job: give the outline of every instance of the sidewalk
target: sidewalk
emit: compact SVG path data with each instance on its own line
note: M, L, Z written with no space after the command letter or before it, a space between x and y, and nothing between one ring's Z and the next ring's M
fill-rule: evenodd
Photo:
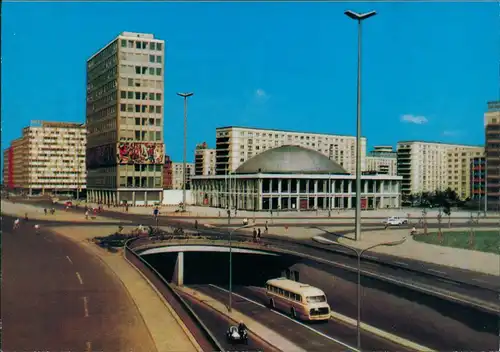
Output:
M200 292L187 287L175 286L178 290L187 294L206 304L221 314L231 319L236 323L242 321L244 321L249 331L256 335L270 345L281 351L288 352L307 352L301 348L282 336L270 329L269 329L255 320L241 313L233 308L231 313L229 313L226 306L222 303Z
M28 215L29 220L46 220L61 221L83 223L87 223L95 221L102 222L116 222L117 220L108 218L98 215L93 219L86 220L82 206L81 210L81 214L76 214L72 212L66 212L62 210L57 210L53 216L49 213L45 216L43 208L29 204L15 203L5 200L1 200L1 212L6 215L15 216L24 219L26 212ZM126 223L130 221L122 221Z
M88 251L99 257L121 280L136 304L151 334L156 346L158 352L201 352L201 348L172 308L168 304L152 286L143 277L140 273L125 260L122 253L111 253L106 251L87 241L88 239L96 236L109 234L116 230L116 226L101 226L93 228L73 226L72 227L54 228L51 230L80 244Z

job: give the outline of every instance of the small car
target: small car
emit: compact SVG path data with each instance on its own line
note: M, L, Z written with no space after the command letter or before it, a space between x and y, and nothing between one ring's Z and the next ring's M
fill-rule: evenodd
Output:
M65 207L72 207L73 205L74 204L70 201L67 201L64 203Z
M241 335L240 332L237 326L230 326L226 333L227 340L230 342L235 343L242 343L247 344L248 342L248 333L246 329L242 331Z
M397 226L404 225L408 223L408 219L399 217L390 217L383 221L384 224L389 225Z

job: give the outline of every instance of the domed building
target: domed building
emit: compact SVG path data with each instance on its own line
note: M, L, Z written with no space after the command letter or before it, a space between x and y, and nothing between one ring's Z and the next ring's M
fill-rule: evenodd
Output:
M192 197L195 205L204 205L216 207L256 211L287 210L338 209L351 208L355 206L355 176L351 175L341 166L324 155L314 150L292 145L284 145L261 153L246 161L233 172L227 175L193 176L191 182ZM402 177L398 176L378 175L362 175L362 207L367 208L392 208L400 206L400 190Z

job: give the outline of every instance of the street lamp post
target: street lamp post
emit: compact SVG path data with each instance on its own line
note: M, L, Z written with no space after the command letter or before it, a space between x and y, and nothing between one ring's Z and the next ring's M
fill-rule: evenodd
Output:
M188 97L193 96L194 93L190 92L191 93L177 93L178 96L183 97L184 101L184 127L183 150L183 202L182 211L185 212L186 208L186 186L187 174L186 165L187 143L187 103Z
M358 45L357 80L357 115L356 144L356 185L355 224L355 240L361 240L361 70L362 36L362 21L376 15L376 11L372 11L365 13L358 13L348 10L343 13L350 18L356 20L358 23Z
M245 224L245 225L238 227L234 229L229 232L229 299L228 310L230 314L232 311L232 236L234 232L245 228L253 227L256 225L254 224Z
M342 244L338 242L331 241L323 237L319 236L312 237L314 241L322 244L335 245L346 249L351 251L355 253L357 257L357 294L356 292L357 300L357 327L356 325L357 333L357 347L358 351L361 351L361 289L361 258L364 253L369 250L382 246L394 246L402 244L406 241L406 237L402 238L401 240L389 242L385 242L373 245L363 249L359 249Z

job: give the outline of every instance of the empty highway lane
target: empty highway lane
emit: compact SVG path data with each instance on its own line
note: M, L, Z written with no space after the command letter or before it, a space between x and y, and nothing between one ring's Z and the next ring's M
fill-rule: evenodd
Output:
M13 218L4 216L2 224L3 274L1 311L3 323L2 346L4 351L33 351L37 350L56 351L121 351L148 352L155 351L155 347L147 329L135 305L119 279L96 257L69 240L42 230L40 235L34 234L33 223L23 223L20 229L12 231Z

